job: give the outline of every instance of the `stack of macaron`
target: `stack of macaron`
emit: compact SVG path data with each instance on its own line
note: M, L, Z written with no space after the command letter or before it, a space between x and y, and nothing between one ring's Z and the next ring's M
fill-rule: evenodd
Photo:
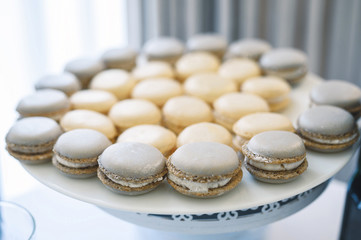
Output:
M240 39L228 46L226 39L220 35L208 33L194 35L185 43L172 37L159 37L148 40L139 53L130 47L110 49L97 59L87 58L75 59L66 65L63 73L41 77L35 86L36 91L20 100L16 108L20 118L11 128L6 137L7 149L10 154L22 162L32 164L50 161L60 173L73 178L84 178L96 175L107 188L117 193L129 195L136 195L148 192L161 184L165 178L176 191L189 196L205 198L219 196L236 187L243 177L243 166L257 179L265 182L278 183L287 182L301 175L307 168L305 147L327 152L340 151L354 144L358 138L358 131L352 116L357 117L361 111L360 102L361 92L358 88L342 82L332 81L313 90L311 94L312 105L318 106L316 110L311 109L300 116L296 130L289 119L281 112L292 105L290 94L295 84L300 82L307 73L307 57L303 52L291 48L272 49L269 43L260 39ZM336 88L349 94L334 94ZM329 116L327 121L321 118L320 113ZM338 107L322 106L318 105L333 105Z

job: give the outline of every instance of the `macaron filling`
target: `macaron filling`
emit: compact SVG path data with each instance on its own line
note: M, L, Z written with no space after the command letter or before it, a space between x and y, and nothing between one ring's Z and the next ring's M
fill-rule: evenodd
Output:
M231 179L232 178L228 178L217 181L204 183L195 182L182 178L177 177L176 175L170 174L168 176L169 179L178 185L186 188L191 192L207 193L210 189L213 189L225 186Z
M304 162L305 158L301 160L296 162L290 163L273 164L256 161L255 159L251 159L247 157L245 157L245 161L249 164L257 168L268 171L280 171L291 170L295 169L301 165Z
M76 162L70 161L66 158L56 153L55 153L54 157L57 162L67 167L74 168L83 168L97 166L97 158L91 159L94 161L84 162Z
M305 134L304 135L305 131L300 130L303 137L305 137L315 142L326 144L333 144L337 145L338 144L342 144L350 142L354 140L359 136L358 132L354 132L352 135L344 137L334 138L330 138L330 136L322 135L318 137L314 135L310 134Z

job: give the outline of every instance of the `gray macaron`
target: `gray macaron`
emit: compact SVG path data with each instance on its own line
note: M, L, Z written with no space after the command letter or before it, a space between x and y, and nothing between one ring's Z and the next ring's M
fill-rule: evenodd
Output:
M338 107L325 105L323 106L316 106L307 110L299 116L298 123L297 132L304 140L306 147L317 151L326 152L336 152L341 151L353 145L357 141L359 134L355 121L351 114L343 109Z
M251 38L245 38L247 39L242 39L232 43L229 48L227 55L227 58L232 58L236 57L245 58L249 58L253 60L258 61L263 54L267 52L271 49L271 45L266 41L261 39Z
M128 195L139 195L151 191L163 181L166 175L167 171L165 164L165 159L161 152L156 148L146 144L134 142L120 142L122 143L117 143L110 146L102 153L98 159L99 166L98 173L98 177L107 188L117 193Z
M54 89L59 90L63 92L67 95L69 96L78 91L81 89L81 85L79 81L76 77L76 76L68 72L62 72L64 73L48 75L42 77L37 81L35 85L35 89L39 90L42 89Z
M340 107L348 111L356 118L360 115L361 111L361 89L354 84L345 81L339 80L328 80L312 88L310 96L312 105L331 105L335 106Z
M102 60L104 63L106 68L109 69L122 69L127 71L131 71L135 66L136 64L137 52L131 48L129 47L126 47L122 48L115 48L107 50L102 56Z
M266 75L272 75L280 77L285 79L291 84L296 84L307 74L308 70L307 57L304 52L296 49L290 48L279 48L271 50L266 53L261 57L259 62L262 69Z
M150 61L165 61L171 64L175 64L176 61L180 58L184 51L184 44L179 40L175 38L171 37L157 37L159 38L154 38L149 40L144 44L143 51L144 53L146 58Z
M267 131L258 134L251 138L251 140L246 144L242 146L242 152L245 157L245 165L247 170L257 179L264 182L273 183L281 183L288 182L294 179L304 172L307 168L306 152L305 147L301 138L295 134L287 131Z
M243 175L241 168L241 164L235 151L227 145L215 142L193 142L182 146L175 151L167 161L168 175L168 182L174 189L183 194L194 197L206 198L219 196L236 187L241 180Z
M61 128L56 121L52 119L44 117L27 117L29 118L24 118L15 122L6 135L6 139L7 149L10 155L26 164L36 164L45 162L50 160L53 154L52 153L53 146L58 138L63 132Z
M67 176L75 178L84 178L96 175L98 165L97 158L111 143L105 135L95 130L89 129L76 129L62 134L58 139L53 149L54 155L52 160L55 167L62 173Z
M98 59L88 58L81 58L73 60L66 64L64 71L69 72L73 74L78 78L81 83L83 88L87 87L91 79L98 73L105 69L105 67L102 61Z

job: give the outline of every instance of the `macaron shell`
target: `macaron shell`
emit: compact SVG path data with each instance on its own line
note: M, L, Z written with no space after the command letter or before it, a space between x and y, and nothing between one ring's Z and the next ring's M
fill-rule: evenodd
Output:
M130 64L135 63L136 58L137 56L137 52L133 49L129 47L124 47L126 48L116 48L110 49L103 53L102 58L103 61L107 68L117 68L118 66L122 66L122 64Z
M232 147L232 136L230 132L225 128L220 125L213 123L203 122L201 123L194 124L187 127L178 135L177 142L177 146L178 148L186 144L194 142L200 142L204 141L211 142L218 142Z
M132 72L134 78L138 81L144 80L150 78L174 78L175 74L172 67L169 63L158 61L151 61L153 62L148 62L142 65L136 67Z
M247 79L253 77L260 76L261 74L261 70L257 63L252 60L239 58L233 58L235 59L230 59L223 63L220 67L218 72L221 77L232 79L238 86L242 85L243 82Z
M208 103L213 103L216 99L224 94L237 91L237 86L232 80L225 78L220 77L217 73L201 73L192 76L187 79L184 84L185 93L193 96L198 97L204 100Z
M344 110L340 108L332 106L314 106L316 107L310 108L300 115L298 119L298 127L308 132L331 136L340 135L346 134L352 132L355 127L355 121L351 114Z
M70 101L73 109L86 109L96 111L102 113L107 113L113 105L117 102L117 98L111 93L106 91L100 90L82 90L75 93L70 97Z
M249 139L255 135L262 132L273 130L280 130L292 132L296 132L294 128L291 121L285 116L280 114L274 113L255 113L243 117L235 123L233 127L233 131L238 135L244 138Z
M144 46L143 50L147 56L148 55L151 57L158 57L177 56L182 54L184 50L184 47L182 43L178 39L170 37L157 37L159 38L154 38L147 41Z
M271 76L267 76L265 77L259 77L251 78L245 81L243 84L241 88L243 92L246 92L258 95L266 100L279 97L282 96L286 96L290 93L291 89L290 85L283 79L277 77Z
M165 159L159 150L152 146L146 144L133 142L120 142L122 143L117 143L110 146L102 153L98 160L99 164L105 169L110 172L124 178L138 179L142 179L151 177L160 173L164 170L165 166Z
M65 133L60 136L54 146L54 151L59 154L68 158L73 159L80 159L93 158L99 156L106 148L112 144L108 138L103 134L95 130L89 129L76 129Z
M66 131L70 131L70 130L86 128L96 130L104 134L108 139L113 140L116 136L117 132L115 127L111 119L104 115L100 113L94 111L88 110L73 110L64 115L60 122L61 127Z
M201 99L189 96L180 96L169 99L163 107L163 115L165 120L171 124L176 125L181 127L185 127L195 123L212 121L213 117L212 114L211 109L208 104Z
M6 136L6 140L7 144L13 144L27 146L31 146L33 147L37 145L45 144L51 141L55 141L63 132L59 125L53 119L42 117L31 117L27 118L23 118L15 122L8 132Z
M290 132L284 131L266 131L268 132L263 132L256 135L249 141L246 147L250 153L264 157L264 161L271 162L275 159L288 159L291 161L293 157L295 159L305 156L306 152L304 144L301 138L295 134ZM246 153L243 151L244 155Z
M179 96L183 94L183 89L180 83L170 78L153 78L151 79L147 79L142 81L135 86L131 94L132 98L145 99L150 101L160 107L164 105L167 100L173 97Z
M112 69L110 70L106 70L99 73L91 80L90 84L90 88L93 89L102 90L107 91L113 94L120 100L124 99L130 96L132 90L136 83L135 79L127 72L123 70L117 69Z
M230 54L235 57L250 58L256 60L258 60L262 54L270 50L271 49L271 45L267 42L261 39L245 38L247 39L242 39L238 41L234 42L230 45L229 50Z
M16 159L25 164L29 164L32 165L45 163L50 161L53 155L53 153L51 150L46 152L41 152L36 154L32 153L33 154L22 153L15 151L11 150L8 146L7 149L8 153Z
M66 64L64 71L72 73L78 78L81 83L83 88L87 87L91 79L98 73L105 69L103 62L97 59L85 58L81 58L73 60Z
M361 91L359 87L351 83L345 81L337 80L330 80L322 83L312 89L310 94L311 100L314 104L321 105L332 105L345 108L350 107L356 106L360 105L361 97Z
M48 113L54 113L60 111L68 110L70 108L70 104L69 100L66 95L66 94L61 91L52 89L43 89L36 92L21 99L16 108L17 111L22 115L26 116L47 114Z
M266 101L257 95L245 93L228 93L230 94L225 94L219 98L214 102L214 108L217 113L225 117L233 119L234 122L238 120L239 118L244 116L248 114L259 112L269 112L269 107Z
M65 73L51 75L47 75L39 79L35 85L35 89L39 90L44 89L53 89L58 90L63 92L69 96L75 92L80 90L81 89L81 85L79 81L76 77L76 76L70 73L66 72L64 72Z
M161 120L161 112L155 104L147 100L139 99L127 99L119 102L114 105L109 112L109 117L115 124L118 127L122 130L124 130L127 128L143 124L159 124Z
M279 49L274 49L269 51L262 56L260 60L260 64L262 68L267 69L279 70L286 69L295 68L295 67L307 65L307 56L301 51L296 49L290 48L277 48Z
M177 169L185 174L189 175L204 176L209 176L222 175L231 173L237 169L240 164L236 152L230 147L226 145L214 142L194 142L182 146L175 151L169 159L170 163Z
M160 151L161 151L163 155L168 155L170 151L171 151L175 148L177 136L173 132L161 126L155 125L139 125L127 129L118 137L117 142L138 142L151 145L155 147Z

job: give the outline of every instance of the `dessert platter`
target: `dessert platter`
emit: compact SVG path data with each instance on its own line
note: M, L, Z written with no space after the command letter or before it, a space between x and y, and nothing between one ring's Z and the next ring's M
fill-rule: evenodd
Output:
M356 122L361 112L361 91L357 86L337 80L324 81L308 71L306 54L296 49L270 49L267 44L253 40L242 41L227 50L226 41L214 36L208 35L189 42L187 53L180 41L168 37L150 40L143 49L145 63L135 62L138 53L124 49L117 49L105 53L100 60L78 59L67 64L64 73L43 78L36 84L34 93L21 99L16 109L21 117L10 129L6 137L7 150L34 178L57 192L93 205L113 216L138 225L160 230L196 234L209 234L238 232L267 224L291 215L308 205L323 192L331 178L349 162L358 147L359 130Z
M181 195L164 182L152 192L134 197L115 194L104 187L97 178L81 179L74 180L61 174L49 163L38 165L31 165L23 164L23 166L31 175L42 183L54 190L73 198L95 205L106 212L119 218L143 226L162 230L191 233L219 233L240 231L263 225L291 215L309 204L321 194L326 187L329 181L351 158L357 148L358 143L351 148L339 153L318 153L307 149L307 157L309 164L309 168L304 174L294 181L284 184L270 184L257 181L246 170L242 181L236 188L221 197L208 199L198 199ZM301 83L292 90L291 97L291 107L282 112L294 122L300 113L307 109L309 104L309 92L312 87L322 82L320 78L309 73Z

